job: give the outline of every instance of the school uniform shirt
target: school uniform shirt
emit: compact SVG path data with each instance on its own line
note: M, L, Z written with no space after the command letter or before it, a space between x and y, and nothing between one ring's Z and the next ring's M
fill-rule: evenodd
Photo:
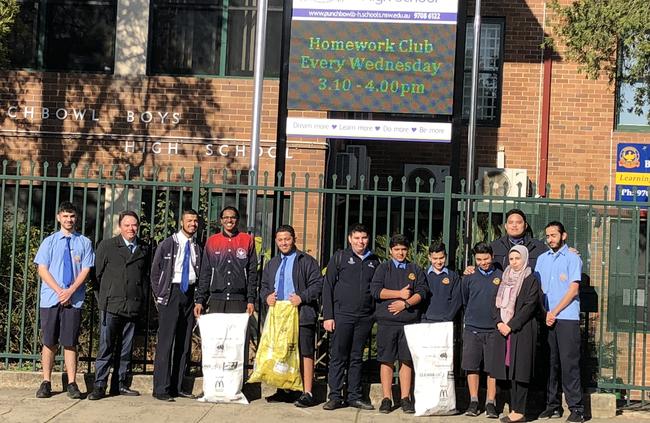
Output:
M461 285L463 305L465 310L464 324L466 329L478 332L486 332L495 330L496 324L493 318L492 311L496 300L496 296L502 277L502 271L493 266L488 272L484 271L477 266L476 271L472 274L463 276Z
M427 282L430 293L425 300L423 308L425 311L422 317L422 321L433 322L441 322L452 321L456 315L462 304L460 281L459 275L445 267L439 273L430 265L426 275Z
M412 306L395 315L388 311L388 307L392 302L401 300L395 299L380 299L381 290L385 288L391 290L400 290L409 285L411 290L412 295L419 294L422 299L426 298L428 291L426 280L423 272L416 264L408 262L399 263L400 267L397 266L395 260L391 259L379 265L373 277L370 288L372 294L376 301L375 317L378 324L399 326L411 323L419 323L421 310L420 304Z
M535 270L537 277L541 282L543 294L544 308L548 311L553 310L562 299L570 287L571 283L579 283L581 279L582 262L579 255L569 250L568 246L564 245L560 250L556 252L549 250L538 258ZM560 320L579 320L580 306L579 294L555 317Z
M57 284L62 288L66 288L65 281L63 281L64 273L64 256L67 252L67 245L66 236L61 230L44 239L40 246L33 262L38 265L45 265ZM95 254L93 250L91 241L86 237L78 233L74 232L70 235L70 251L74 280L83 269L89 269L93 267L95 263ZM49 308L55 306L59 303L58 295L45 282L41 282L40 297L40 308ZM70 300L71 304L74 308L81 308L85 297L85 288L81 287L73 293Z
M180 231L175 234L178 244L178 248L175 255L176 259L174 263L174 275L171 283L181 284L182 273L186 244L191 241L191 247L193 240L188 238L183 231ZM190 248L189 278L189 285L193 285L197 280L195 268L197 262L197 258L195 248Z

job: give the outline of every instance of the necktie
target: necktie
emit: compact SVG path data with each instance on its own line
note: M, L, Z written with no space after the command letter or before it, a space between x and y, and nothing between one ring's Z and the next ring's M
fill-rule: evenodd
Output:
M130 243L128 247L132 255L134 253L136 245L134 243Z
M73 268L72 261L70 245L71 237L65 237L66 241L66 249L64 253L63 260L63 280L62 282L65 288L67 288L73 284L74 278Z
M285 270L287 259L287 257L283 257L281 267L280 265L279 278L277 292L276 291L277 300L285 300L284 296L285 276Z
M185 245L183 261L182 266L181 279L180 288L181 292L186 293L189 287L189 272L191 257L191 253L190 246L191 242L188 240Z

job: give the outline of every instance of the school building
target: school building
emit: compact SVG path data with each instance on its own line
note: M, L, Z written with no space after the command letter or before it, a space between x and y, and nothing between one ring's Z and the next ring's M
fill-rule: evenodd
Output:
M402 176L407 176L406 191L415 190L413 177L434 178L434 192L443 192L442 178L449 174L456 159L461 178L465 172L471 70L473 1L463 4L467 14L462 110L464 117L451 143L434 143L289 137L285 152L276 147L283 0L269 0L260 151L250 152L256 0L92 0L20 0L20 13L8 43L10 65L0 72L0 155L10 169L17 160L25 163L22 173L29 172L28 160L37 164L35 173L43 172L42 163L50 163L49 175L55 175L55 163L62 163L61 175L70 175L72 163L94 175L118 165L118 175L137 177L141 168L148 175L157 167L177 180L182 167L189 175L197 165L204 178L227 170L229 181L238 182L230 172L240 171L245 184L251 154L259 154L261 184L273 185L276 156L286 155L286 175L296 172L295 185L304 187L309 172L311 188L318 186L318 175L342 177L350 173L350 188L361 188L360 177L379 177L379 185L385 189L389 175L397 180L393 186L400 191ZM568 195L575 196L575 184L580 186L580 197L587 197L591 185L594 200L614 200L618 144L650 144L650 126L646 118L630 112L631 86L609 86L606 80L590 81L559 52L545 52L541 47L544 37L552 33L553 16L547 0L483 0L482 7L476 159L476 177L487 176L479 185L484 192L503 185L516 197L518 182L526 187L524 195L557 196L563 183ZM314 234L323 228L321 208L335 208L339 203L321 204L317 195L296 197L293 208L306 210L296 229L310 230L309 249L320 251L320 243L335 243ZM397 117L384 114L290 110L289 117L391 119ZM615 240L606 229L597 242L606 256ZM612 276L609 261L591 278ZM644 344L641 360L645 360L647 348ZM416 114L408 120L427 119ZM633 257L640 249L631 245Z

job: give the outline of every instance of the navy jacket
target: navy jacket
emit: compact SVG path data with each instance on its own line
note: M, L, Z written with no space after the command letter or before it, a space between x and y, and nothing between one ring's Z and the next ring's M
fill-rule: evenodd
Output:
M409 284L412 295L419 294L423 300L427 297L428 289L423 271L415 263L407 263L406 269L397 269L390 259L387 262L381 263L374 275L371 285L371 291L373 296L377 302L376 305L375 318L379 324L390 325L401 325L420 322L421 303L411 307L395 315L388 311L388 305L397 299L380 299L381 290L385 288L391 290L400 290Z
M317 261L309 255L299 250L295 250L297 255L295 259L292 271L292 275L295 293L303 300L299 306L300 320L300 325L312 325L317 323L319 308L318 301L320 297L323 285L323 278ZM268 296L275 291L275 276L281 264L281 256L279 253L268 262L263 271L260 292L261 297L265 304Z
M427 282L430 293L424 302L423 308L425 311L422 317L422 322L440 322L453 321L462 304L461 289L461 282L457 273L449 269L448 273L442 273L438 275L433 272L426 273Z
M157 247L154 256L151 272L151 286L155 302L164 305L168 304L173 278L175 273L174 271L179 245L177 234L174 234L161 242ZM194 241L191 246L193 248L196 259L194 265L194 269L196 277L195 284L198 284L202 250L201 246Z
M499 284L501 283L502 271L496 268L490 275L483 275L477 268L475 273L463 276L461 284L462 288L463 304L465 308L464 324L467 329L482 332L496 330L496 322L494 321L492 312L496 299Z
M344 315L352 317L366 317L372 315L374 311L374 299L370 290L370 285L375 272L380 264L377 256L371 253L363 260L354 253L351 248L340 250L333 255L328 264L323 287L322 303L324 320L334 319L338 315Z

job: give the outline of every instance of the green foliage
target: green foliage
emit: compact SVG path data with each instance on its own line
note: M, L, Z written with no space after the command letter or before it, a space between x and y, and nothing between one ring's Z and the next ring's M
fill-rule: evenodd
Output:
M0 0L0 66L7 66L8 54L7 37L13 28L15 19L19 11L19 6L16 0Z
M428 253L429 243L425 240L420 240L417 245L412 243L409 249L407 257L408 260L415 263L423 269L427 269L429 265ZM389 240L386 235L379 235L375 237L376 245L374 251L381 261L387 261L390 257L390 253L388 248Z
M149 205L143 202L140 214L142 217L140 225L140 236L141 238L157 244L176 231L178 227L178 218L174 211L178 206L169 202L169 191L162 191L158 193L156 201L155 209L151 220L148 219L148 211Z
M38 307L39 279L36 266L32 264L40 243L41 234L40 227L30 226L28 230L24 215L18 215L14 226L14 213L5 208L4 219L2 226L2 248L1 253L3 258L0 262L0 349L15 352L21 351L25 354L35 354L41 351L36 319ZM52 229L48 228L47 233Z
M567 6L561 6L557 0L552 0L551 9L558 14L559 19L553 27L556 37L566 45L566 58L579 64L581 71L594 80L604 75L612 85L615 81L626 83L636 84L633 112L640 116L643 112L642 107L650 104L650 2L646 0L577 0ZM554 40L546 39L546 46L552 46ZM620 52L624 52L625 58L621 61Z

